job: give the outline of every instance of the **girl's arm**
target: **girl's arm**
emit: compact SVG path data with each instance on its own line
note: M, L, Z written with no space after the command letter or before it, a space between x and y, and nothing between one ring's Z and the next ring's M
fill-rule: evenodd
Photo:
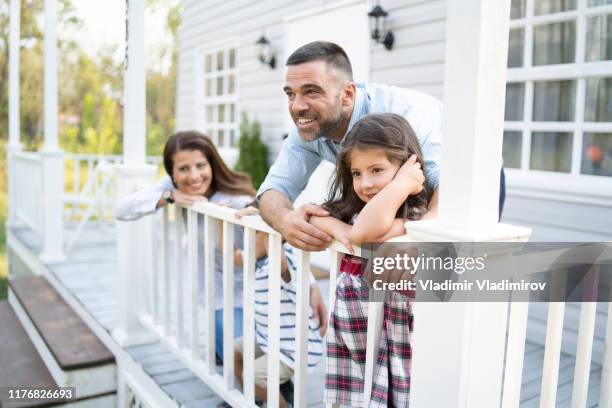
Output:
M406 231L404 225L406 220L397 218L392 221L393 222L392 226L388 232L380 238L378 242L383 242L395 237L400 236L406 234Z
M414 154L407 162L402 165L392 181L388 184L366 204L358 216L351 230L349 237L351 242L381 242L389 233L394 226L395 216L399 208L410 195L421 191L425 180L420 164L416 161L416 157Z
M349 235L351 231L351 225L347 224L342 221L330 216L321 217L317 216L311 216L309 220L310 223L333 237L340 242L352 253L354 252Z

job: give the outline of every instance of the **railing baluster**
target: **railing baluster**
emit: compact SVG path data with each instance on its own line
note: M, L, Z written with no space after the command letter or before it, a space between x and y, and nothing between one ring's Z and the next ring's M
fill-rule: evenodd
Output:
M540 408L554 408L555 406L558 378L561 346L563 330L563 323L565 307L565 303L561 302L550 302L549 305L545 351L541 392Z
M227 221L223 221L223 298L223 370L226 387L230 390L234 388L234 304L234 229L233 224Z
M309 330L309 317L308 310L309 306L310 262L310 253L296 249L297 260L297 267L296 286L297 290L296 303L296 336L295 375L295 393L294 406L299 407L307 407L308 350Z
M608 305L607 316L605 346L602 374L599 407L606 408L612 407L612 301Z
M586 407L588 398L590 370L597 309L597 303L593 302L597 295L597 291L599 280L599 265L593 265L583 279L581 311L580 315L576 356L576 363L574 373L574 381L572 393L572 407Z
M74 187L73 189L75 197L78 197L80 192L80 162L79 158L75 154L73 161L74 161L73 166L74 164ZM72 216L76 216L78 204L77 200L74 201L72 205Z
M338 271L341 258L344 254L334 250L330 249L329 286L329 320L327 321L331 322L331 313L332 313L335 300L336 287L336 283L338 275Z
M151 282L150 293L148 297L150 306L148 310L150 310L155 324L159 324L160 316L160 308L159 304L160 296L160 292L159 288L160 284L160 265L163 265L157 262L155 249L157 243L155 242L156 238L155 233L156 229L155 221L156 221L155 217L149 217L151 225L150 229L152 233L150 239L150 244L153 249L151 253L153 258L151 273Z
M268 361L267 406L272 407L279 407L279 381L280 369L279 365L280 361L278 357L280 353L280 310L281 290L280 286L281 272L281 236L274 234L269 234L269 247L268 251L269 261L268 315Z
M576 354L576 363L574 371L574 380L572 394L572 407L574 408L587 406L591 360L596 314L596 302L582 302L581 307Z
M163 282L163 286L162 290L163 294L163 326L165 336L170 336L171 307L170 296L170 254L169 231L169 210L167 206L164 206L163 209L161 229L161 259Z
M198 226L198 214L191 210L188 210L188 269L189 281L190 317L189 315L190 325L189 329L190 337L190 348L194 359L199 359L199 354L198 299L199 274L197 258L198 254L197 230Z
M367 303L368 311L368 324L366 350L366 362L364 380L364 406L368 407L370 404L374 371L379 345L382 328L384 308L384 302L371 301Z
M254 373L255 337L254 322L255 320L254 307L255 265L256 231L250 228L244 227L243 273L243 280L244 284L243 293L244 300L243 305L243 389L246 399L250 404L254 404L255 394Z
M94 171L94 158L88 155L87 160L87 174L86 176L87 180L92 182L92 192L95 191L95 184L93 179Z
M176 338L178 347L182 347L184 344L184 321L183 284L184 280L183 267L182 245L183 231L183 208L179 205L175 205L175 222L174 226L175 236L174 257L175 267L176 311Z
M506 366L504 380L502 408L519 408L525 343L529 304L528 301L514 301L510 303L510 319L508 331L508 341L506 357Z
M215 297L215 243L214 239L217 222L211 215L205 215L205 242L204 246L205 274L205 305L207 321L207 341L206 348L208 373L211 374L215 373L215 319L215 310L216 306Z

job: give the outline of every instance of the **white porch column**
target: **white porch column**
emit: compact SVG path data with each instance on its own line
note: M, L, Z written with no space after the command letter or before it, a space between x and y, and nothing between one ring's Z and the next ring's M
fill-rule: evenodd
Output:
M156 172L155 166L145 165L146 152L145 115L146 98L145 89L145 55L144 24L145 0L128 0L126 14L127 24L127 44L126 67L124 74L124 107L123 164L116 167L118 198L122 197L145 186L151 182ZM123 346L139 344L150 341L150 337L139 323L139 315L146 310L146 301L144 289L148 287L147 276L152 267L152 241L153 237L150 216L140 220L127 222L117 221L116 225L120 274L120 317L119 326L112 332L115 339Z
M42 206L43 210L43 247L39 259L47 263L63 261L65 257L63 250L63 204L64 182L64 168L63 153L58 146L58 90L57 83L58 79L57 68L57 0L45 0L44 70L44 146L42 150L43 192Z
M20 6L21 0L11 0L10 6L9 51L9 139L6 152L7 158L8 209L7 226L15 225L17 221L16 216L16 197L15 184L12 157L12 153L21 151L20 138L20 113L19 109L20 93L20 81L19 77L20 61Z
M466 0L462 1L447 1L447 16L444 101L443 141L440 176L440 203L438 220L407 224L410 236L416 240L429 242L440 241L446 242L525 241L530 234L527 229L498 224L498 206L502 143L506 69L509 28L510 0ZM502 386L503 363L508 302L475 303L416 303L415 308L415 323L413 365L411 388L411 406L459 408L500 406Z
M124 123L123 156L125 165L140 165L145 163L146 153L146 80L145 57L145 24L144 20L145 0L128 0L126 14L127 22L126 43L127 51L124 78Z

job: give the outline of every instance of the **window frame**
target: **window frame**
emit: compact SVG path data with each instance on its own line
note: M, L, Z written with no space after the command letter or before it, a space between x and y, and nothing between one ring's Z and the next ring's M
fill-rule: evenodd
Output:
M240 116L239 95L239 64L240 44L239 37L232 37L221 41L207 44L198 48L195 52L194 58L195 62L194 89L194 105L195 125L197 129L210 136L217 149L221 152L226 152L233 155L238 151L237 145L239 137ZM234 77L234 94L212 95L206 96L205 84L207 79L211 79L214 84L218 77L224 77L224 92L229 90L229 83L228 78L232 73ZM219 71L215 70L210 73L205 72L205 61L207 55L211 55L211 65L216 67L218 51L223 51L224 59L223 69ZM226 105L224 123L218 122L218 109L219 105ZM213 116L217 121L207 122L207 110L208 106L213 106ZM229 49L234 49L234 68L229 67ZM219 145L218 130L225 130L224 145ZM234 131L234 146L229 145L231 131ZM231 108L227 109L233 104L234 108L234 120L231 122ZM209 134L208 129L215 130L214 134ZM216 89L216 85L212 88Z
M576 10L534 16L534 0L526 0L524 17L510 20L510 30L523 28L523 67L507 68L507 83L524 83L523 117L522 121L504 121L504 131L521 131L521 159L520 168L507 168L509 192L516 191L525 193L526 189L539 190L537 196L555 196L554 192L574 196L571 200L583 202L599 202L599 198L612 199L612 177L581 174L583 137L586 132L612 133L612 122L584 122L584 113L586 98L586 83L588 79L598 77L612 77L612 60L585 62L587 21L591 17L612 14L612 5L588 7L587 0L577 0ZM575 61L571 63L533 66L534 26L565 21L576 21ZM536 122L532 120L534 97L534 81L574 80L576 84L574 120L570 122ZM572 133L572 150L570 172L566 173L529 169L531 152L531 134L538 131L559 131Z

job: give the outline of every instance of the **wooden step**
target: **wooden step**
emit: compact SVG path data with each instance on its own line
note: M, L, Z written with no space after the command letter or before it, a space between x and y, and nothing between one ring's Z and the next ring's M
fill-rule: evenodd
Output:
M75 386L77 391L77 399L114 392L117 387L115 357L43 277L36 276L16 279L9 281L9 301L20 321L49 370L56 383L60 386Z
M0 383L2 387L14 387L43 388L52 389L58 387L55 382L18 319L7 301L0 301L0 321L2 325L0 332ZM4 399L8 395L0 395L0 406L5 406L9 403ZM48 402L31 403L27 406L41 406L55 401L46 401Z

